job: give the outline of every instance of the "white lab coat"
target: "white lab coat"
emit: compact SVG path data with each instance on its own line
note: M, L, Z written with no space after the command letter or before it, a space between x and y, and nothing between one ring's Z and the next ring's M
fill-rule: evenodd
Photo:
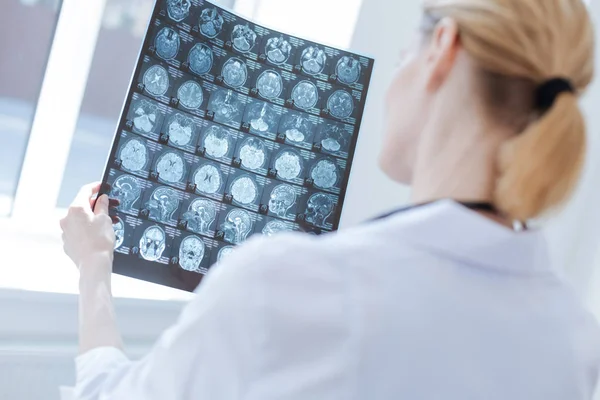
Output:
M197 296L185 309L177 325L166 332L148 356L137 362L130 362L120 351L108 348L95 349L77 358L77 393L80 400L330 400L571 400L590 399L596 383L600 361L600 329L562 279L550 268L542 233L535 231L517 233L500 226L455 203L444 200L348 230L316 237L298 233L249 241L211 271L197 290Z

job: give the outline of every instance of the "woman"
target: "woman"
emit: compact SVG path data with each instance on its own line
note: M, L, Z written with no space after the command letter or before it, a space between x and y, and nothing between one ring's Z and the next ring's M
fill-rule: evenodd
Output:
M593 29L582 0L425 0L423 25L412 47L405 52L387 95L387 132L380 165L395 181L412 183L414 207L352 229L319 237L297 234L251 240L210 272L175 326L165 333L151 353L140 362L131 362L120 352L121 341L115 325L110 290L113 236L107 197L98 198L95 214L88 205L95 189L86 187L62 222L66 250L81 271L81 338L77 390L81 399L257 399L262 400L381 399L591 399L600 365L600 329L551 267L540 231L513 228L513 222L529 220L563 203L577 182L585 152L584 123L576 98L589 84L593 74Z

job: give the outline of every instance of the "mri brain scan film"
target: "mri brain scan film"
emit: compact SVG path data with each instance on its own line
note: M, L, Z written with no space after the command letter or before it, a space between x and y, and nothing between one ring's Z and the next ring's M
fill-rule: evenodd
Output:
M179 51L180 43L180 37L177 31L169 27L163 27L156 36L155 43L156 54L160 57L166 60L172 59L176 56Z
M178 257L181 268L188 271L195 272L199 269L205 253L205 245L203 240L196 236L189 236L182 240L180 245Z
M133 112L133 123L134 131L143 134L147 134L153 132L160 112L157 105L145 99L141 99L132 104Z
M205 44L201 43L196 43L192 48L189 53L188 58L188 62L190 70L195 73L199 75L203 75L207 73L212 69L214 57L211 48Z
M255 32L247 25L236 25L233 30L231 36L231 40L235 49L240 52L245 53L251 50L254 46L256 42L257 36Z
M160 65L153 65L146 71L143 77L143 83L147 92L155 96L161 96L165 95L169 87L169 77L168 73L166 69Z
M199 83L193 80L189 80L181 85L177 92L177 96L179 100L181 105L185 108L190 109L198 109L202 104L204 98L202 89Z
M187 224L187 229L198 234L209 234L211 227L217 216L217 207L215 203L207 199L199 198L191 202L188 209L183 215L183 219Z
M168 120L167 125L167 132L169 136L169 140L173 145L181 147L191 145L192 137L194 129L194 123L193 119L181 113L177 112L172 115Z
M316 38L308 39L263 26L209 0L156 0L145 34L102 179L101 192L119 200L113 227L116 237L113 269L116 273L189 291L196 287L212 264L221 260L252 235L275 236L290 229L318 235L338 229L373 70L374 59L324 44Z
M172 20L176 22L180 22L184 20L189 15L191 4L190 0L166 0L167 4L167 9L168 15Z
M207 8L201 11L199 24L200 28L200 32L205 36L209 38L213 38L217 36L222 31L224 20L222 16L216 8Z
M218 168L214 165L210 164L206 164L197 169L194 175L194 183L196 184L197 190L203 193L208 194L216 194L221 187L223 179L221 173Z
M319 97L317 88L315 84L308 80L303 80L294 87L292 91L291 97L294 102L296 106L302 109L308 109L313 107L317 104Z

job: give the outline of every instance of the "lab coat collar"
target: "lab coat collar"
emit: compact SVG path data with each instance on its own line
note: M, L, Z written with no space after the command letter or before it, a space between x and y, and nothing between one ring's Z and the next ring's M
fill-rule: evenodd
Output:
M400 237L415 245L464 262L492 268L503 272L521 274L535 274L551 272L545 239L540 230L530 230L517 232L501 225L451 200L443 200L437 202L400 212L385 219L391 224L398 228Z

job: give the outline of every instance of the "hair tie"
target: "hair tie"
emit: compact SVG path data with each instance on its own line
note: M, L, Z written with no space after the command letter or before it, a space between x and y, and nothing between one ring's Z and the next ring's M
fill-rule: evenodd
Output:
M543 83L537 88L535 98L535 108L543 112L544 112L551 108L559 94L567 92L575 93L575 89L570 80L563 78L554 78Z

